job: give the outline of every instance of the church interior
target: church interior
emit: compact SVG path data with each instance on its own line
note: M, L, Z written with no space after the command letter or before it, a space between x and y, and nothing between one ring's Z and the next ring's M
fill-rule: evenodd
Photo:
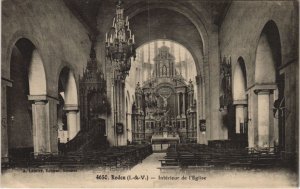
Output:
M295 0L280 1L192 0L50 0L3 0L2 5L1 62L1 166L3 171L19 167L32 167L36 168L45 166L68 167L87 167L95 165L106 170L131 169L153 155L162 154L158 161L158 170L163 171L198 169L230 168L263 169L284 168L298 175L299 143L299 3Z

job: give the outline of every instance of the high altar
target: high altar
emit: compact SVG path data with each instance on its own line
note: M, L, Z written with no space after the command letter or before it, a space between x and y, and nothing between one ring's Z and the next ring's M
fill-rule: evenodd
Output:
M146 141L162 145L183 142L196 142L196 101L194 98L194 89L192 81L186 81L181 74L176 68L174 55L170 54L168 46L163 45L159 50L158 54L154 59L154 64L151 78L142 84L137 83L135 94L135 102L132 107L133 111L132 121L133 125L132 129L133 137L133 141Z

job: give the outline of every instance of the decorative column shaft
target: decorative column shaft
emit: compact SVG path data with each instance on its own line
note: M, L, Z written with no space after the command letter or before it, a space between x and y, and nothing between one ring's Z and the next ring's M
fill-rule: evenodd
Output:
M180 115L180 97L179 93L176 93L177 97L177 106L178 104L177 108L178 106L177 112L178 110L177 114L177 117L181 116Z
M182 93L182 105L183 103L182 108L182 116L185 116L185 93Z

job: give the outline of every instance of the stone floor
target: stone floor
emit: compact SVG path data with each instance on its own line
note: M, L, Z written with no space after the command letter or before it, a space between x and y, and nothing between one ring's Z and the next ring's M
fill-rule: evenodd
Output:
M172 170L162 173L157 169L160 165L159 159L162 159L166 155L163 153L154 153L148 157L141 163L130 170L123 171L105 172L96 168L90 169L74 170L70 169L60 170L48 168L49 169L19 169L9 170L2 174L2 180L1 187L87 187L100 187L121 188L128 187L132 188L151 187L177 188L181 187L185 188L194 187L200 188L223 187L265 187L277 187L281 188L290 187L296 187L298 178L296 174L286 170L281 169L257 170L218 170L214 169L206 170L188 170L185 172L178 170Z

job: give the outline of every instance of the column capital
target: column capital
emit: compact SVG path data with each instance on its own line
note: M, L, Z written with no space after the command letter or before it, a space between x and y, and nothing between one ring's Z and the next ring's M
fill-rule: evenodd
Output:
M60 101L56 98L48 95L28 95L28 99L29 101L33 101L37 102L38 101L42 101L46 102L52 100L56 101L57 105L59 102Z
M65 104L63 109L66 111L71 112L75 112L79 111L78 105L76 104Z
M252 89L256 95L258 93L261 91L269 91L269 92L277 89L277 85L275 83L272 83L268 84L255 84L250 87L247 89L247 93L249 93Z
M255 89L254 92L256 95L260 95L269 94L275 89Z
M248 103L246 99L242 100L234 100L233 103L235 105L247 105Z

